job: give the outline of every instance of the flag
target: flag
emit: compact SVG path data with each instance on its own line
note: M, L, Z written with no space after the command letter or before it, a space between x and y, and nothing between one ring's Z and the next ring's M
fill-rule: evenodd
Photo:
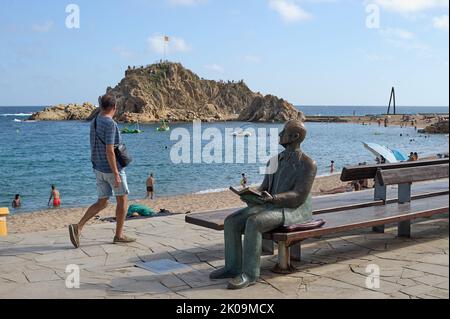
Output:
M164 36L164 40L165 42L169 42L170 40L168 36Z

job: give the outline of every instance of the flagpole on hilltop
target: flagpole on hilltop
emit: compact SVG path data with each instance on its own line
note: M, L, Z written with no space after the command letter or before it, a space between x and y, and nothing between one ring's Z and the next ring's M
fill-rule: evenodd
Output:
M163 40L164 44L164 62L168 61L167 60L167 44L168 44L170 39L169 38L168 36L164 36Z

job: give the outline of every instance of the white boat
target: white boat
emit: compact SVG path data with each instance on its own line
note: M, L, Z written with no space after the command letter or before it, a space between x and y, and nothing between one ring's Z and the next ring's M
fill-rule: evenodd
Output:
M19 123L33 123L38 121L35 120L26 120L14 119L14 122Z
M236 131L232 133L233 136L240 137L251 137L252 135L252 133L248 131Z

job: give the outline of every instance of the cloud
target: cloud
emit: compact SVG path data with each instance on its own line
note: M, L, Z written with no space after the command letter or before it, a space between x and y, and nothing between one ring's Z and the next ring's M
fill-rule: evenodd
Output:
M280 15L283 21L290 23L307 20L311 18L311 15L303 9L298 5L297 1L293 0L269 0L269 7Z
M41 33L45 33L49 32L52 28L54 24L53 21L48 21L42 24L33 24L32 27L32 31L34 32Z
M414 34L413 33L406 30L401 29L397 28L388 28L380 30L380 34L384 37L389 39L393 39L410 40L414 38Z
M394 60L394 58L392 56L388 55L373 53L365 53L366 58L370 61L375 62L389 62Z
M207 1L205 0L167 0L168 3L173 6L194 6L205 3Z
M150 50L159 54L164 54L165 50L167 53L186 52L191 50L191 48L185 40L181 38L173 36L169 37L169 42L165 44L164 36L156 34L148 38L148 42Z
M443 15L439 17L435 17L433 20L433 24L434 28L446 31L448 32L449 30L449 16L447 15Z
M119 56L125 59L131 59L135 57L136 57L136 53L124 47L118 46L117 46L113 48L113 52L117 53Z
M401 13L417 13L422 11L440 8L449 8L449 0L374 0L374 3L386 10L389 11Z
M224 73L222 72L224 72L224 68L221 66L217 64L212 64L210 65L205 65L204 67L209 70L216 72Z
M244 57L244 59L246 62L258 64L262 62L262 59L260 57L253 55L248 55Z
M397 48L403 49L407 51L415 51L422 56L429 55L431 51L431 49L428 45L421 42L416 38L415 34L406 30L395 28L387 28L379 31L379 33L384 39L388 43L392 45Z

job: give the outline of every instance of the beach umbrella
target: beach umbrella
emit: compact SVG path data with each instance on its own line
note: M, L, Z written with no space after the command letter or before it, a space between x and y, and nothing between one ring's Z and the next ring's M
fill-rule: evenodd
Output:
M367 149L377 157L379 158L384 157L387 163L395 163L399 162L399 161L394 154L392 150L385 146L374 143L363 143L365 148Z
M408 161L409 157L403 152L399 150L392 150L392 151L394 155L398 161Z

